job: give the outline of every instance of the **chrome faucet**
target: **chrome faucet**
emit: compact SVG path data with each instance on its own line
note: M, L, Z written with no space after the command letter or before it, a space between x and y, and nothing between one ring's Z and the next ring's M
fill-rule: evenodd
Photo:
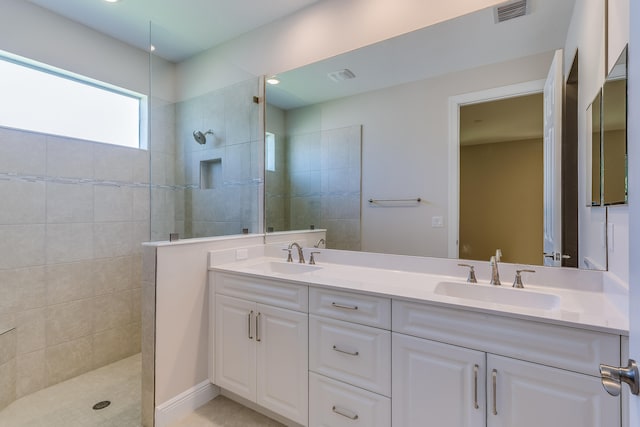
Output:
M296 247L298 251L299 263L305 263L305 261L302 247L296 242L292 242L288 247L289 252L290 251L295 247Z
M501 284L499 276L498 266L498 262L500 261L502 254L500 249L496 249L496 255L490 258L491 276L490 284L493 285L500 286Z
M326 243L324 238L320 238L314 246L314 248L319 248L321 244L326 247Z

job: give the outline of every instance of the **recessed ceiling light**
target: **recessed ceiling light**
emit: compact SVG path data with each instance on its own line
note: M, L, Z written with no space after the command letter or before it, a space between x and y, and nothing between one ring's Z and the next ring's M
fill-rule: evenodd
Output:
M120 1L121 0L104 0L105 2L110 3L116 3Z
M270 76L266 81L267 83L272 85L276 85L280 83L280 80L275 76Z

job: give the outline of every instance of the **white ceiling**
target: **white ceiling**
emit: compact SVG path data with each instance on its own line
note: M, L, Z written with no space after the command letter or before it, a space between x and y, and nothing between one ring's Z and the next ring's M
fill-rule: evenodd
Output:
M207 49L290 14L321 0L121 0L117 3L108 3L103 0L27 0L32 3L137 47L147 49L150 44L149 32L150 22L154 22L151 28L153 44L157 47L156 54L174 62L179 62Z

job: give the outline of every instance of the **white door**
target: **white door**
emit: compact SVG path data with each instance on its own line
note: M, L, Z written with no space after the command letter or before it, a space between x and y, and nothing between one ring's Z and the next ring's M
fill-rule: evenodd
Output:
M487 354L487 427L613 427L620 426L620 399L609 396L604 390L598 377L581 374L499 356Z
M262 406L303 425L307 425L308 419L308 315L304 313L258 304L256 316L256 329L255 336L257 352L257 403Z
M252 320L256 309L256 303L240 299L219 295L216 299L215 371L216 384L245 398L255 401L256 391L256 364L255 331Z
M544 87L544 206L543 210L544 222L544 266L560 266L562 258L561 235L561 158L563 99L563 50L556 50Z
M485 385L485 353L400 334L392 333L393 362L392 369L393 374L392 387L392 426L397 427L408 427L423 426L428 419L428 425L454 427L475 427L484 425L486 412Z
M629 265L629 316L630 358L640 361L640 309L640 266L640 214L640 190L639 186L640 178L640 120L628 120L629 182L634 184L629 194ZM629 54L630 62L629 67L628 118L636 118L640 112L640 91L638 87L640 83L640 68L637 63L640 58L640 27L635 23L640 22L640 2L630 0L630 31ZM630 426L640 426L640 396L631 395L629 405Z

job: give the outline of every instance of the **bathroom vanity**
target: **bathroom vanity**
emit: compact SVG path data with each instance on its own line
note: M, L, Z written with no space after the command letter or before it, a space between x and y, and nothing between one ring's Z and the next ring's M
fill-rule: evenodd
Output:
M549 286L495 287L487 283L471 284L458 276L366 266L366 254L360 254L358 265L317 261L317 265L287 263L284 259L261 256L235 262L210 263L211 338L213 345L211 382L272 412L304 426L416 426L421 425L456 426L551 426L602 427L621 426L621 399L609 396L601 386L598 364L621 364L621 342L626 334L627 321L602 292ZM331 258L325 249L319 258Z

